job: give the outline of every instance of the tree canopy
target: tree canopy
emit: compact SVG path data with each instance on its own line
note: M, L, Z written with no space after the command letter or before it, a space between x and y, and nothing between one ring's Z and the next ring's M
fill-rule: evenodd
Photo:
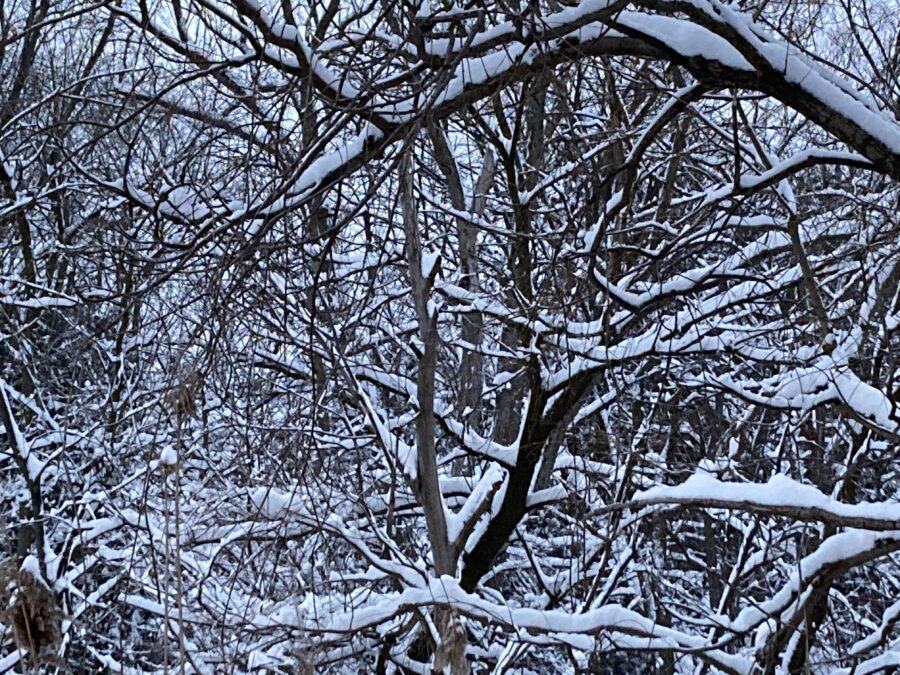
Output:
M0 494L1 672L222 673L847 673L889 673L900 664L900 408L900 7L892 0L8 0L0 5Z

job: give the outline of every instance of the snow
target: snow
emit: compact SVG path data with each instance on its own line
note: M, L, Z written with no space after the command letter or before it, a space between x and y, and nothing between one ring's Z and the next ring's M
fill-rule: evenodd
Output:
M251 501L254 506L263 515L268 518L275 518L283 516L300 502L297 491L288 492L283 490L271 487L259 487L252 491L251 496Z
M471 452L494 461L505 467L513 467L518 456L518 443L514 442L509 445L503 445L495 442L477 433L467 424L461 423L448 415L441 415L442 422L446 425L450 432L454 434L460 443Z
M597 237L602 227L606 220L606 215L615 209L619 207L624 197L624 192L621 189L613 194L605 204L602 216L588 229L584 235L584 242L582 252L587 253L593 252L597 244Z
M178 462L178 454L174 447L170 446L166 446L161 451L159 460L162 465L168 467L174 467Z
M322 60L313 51L303 38L297 29L267 12L257 0L241 0L242 4L257 13L261 22L266 25L273 35L284 41L292 43L298 52L303 55L314 76L345 99L354 99L361 93L344 78L332 72Z
M160 212L169 215L178 215L188 220L201 221L208 217L213 212L204 202L202 196L191 186L184 185L171 188L165 195L165 199L157 206Z
M80 536L83 541L90 541L117 529L125 523L121 518L115 517L104 517L100 518L80 521L79 526L81 530Z
M798 595L808 589L809 583L828 567L868 554L877 557L875 553L880 547L896 547L900 542L900 532L892 532L880 533L851 530L830 536L812 553L799 561L787 582L774 594L768 599L761 603L743 608L733 621L728 622L727 629L743 633L758 627L763 627L769 617L779 617L784 621L789 621ZM758 639L763 639L764 635L758 635Z
M0 657L0 672L6 673L11 671L18 664L21 658L21 653L17 648L5 656Z
M417 481L418 471L417 457L415 445L409 445L391 431L390 427L385 422L381 413L373 402L373 398L369 394L364 387L358 385L358 395L363 406L366 411L369 422L374 428L383 448L396 454L405 475L411 481Z
M420 0L418 9L415 15L417 19L424 19L431 16L433 13L429 0Z
M774 474L765 484L729 482L720 481L707 473L696 473L678 486L659 486L635 493L632 502L635 506L657 504L708 504L723 508L740 508L810 518L827 517L854 522L854 527L869 527L881 530L900 530L900 503L846 504L824 494L813 486L800 483L784 475Z
M590 649L594 642L583 638L599 634L620 644L635 648L651 649L668 648L705 648L713 660L739 673L750 673L753 668L752 661L743 657L724 653L707 645L704 638L683 633L674 629L664 627L634 611L615 604L607 605L580 613L572 613L560 610L542 610L498 604L463 590L455 579L445 576L440 578L430 578L426 587L407 589L399 593L384 596L367 606L355 608L350 612L333 615L328 622L317 628L325 633L342 634L362 631L385 621L411 607L427 607L439 604L455 607L468 616L508 625L517 631L526 631L537 634L546 633L572 640L582 649Z
M49 591L50 587L42 575L39 562L36 556L32 555L27 555L20 566L20 571L27 573L41 584Z
M737 32L771 68L782 74L787 82L794 84L836 113L852 121L888 148L891 152L900 153L900 125L885 112L875 109L873 104L847 85L840 83L835 75L810 62L794 48L783 43L764 41L757 33L754 25L747 15L717 0L688 0L694 5Z
M611 295L633 312L639 310L660 298L676 294L684 294L698 287L704 282L713 277L726 275L731 278L750 277L752 273L744 270L748 265L765 253L789 247L790 243L788 236L783 231L770 231L740 249L731 255L715 263L680 273L639 293L628 291L609 281L595 268L594 279Z
M547 40L549 31L559 35L561 30L566 30L561 38L575 38L583 41L596 37L598 31L609 31L601 24L597 24L597 20L607 14L607 10L615 3L610 0L582 0L573 6L542 16L540 23L535 26L536 30L529 28L525 29L535 41ZM510 21L504 21L481 31L470 38L435 39L425 41L425 52L432 56L439 56L449 59L465 48L467 52L478 52L492 45L503 44L507 49L511 41L520 34L521 24Z
M182 3L195 59L179 58L168 9L159 34L119 6L111 45L134 45L137 70L111 73L120 82L73 92L73 134L42 143L41 91L28 93L35 108L7 124L3 144L23 155L14 168L27 191L4 197L0 217L27 213L35 240L36 280L25 286L16 241L0 289L6 376L15 384L29 368L35 386L0 384L8 447L0 448L9 515L39 487L47 539L38 559L66 603L66 641L96 636L95 618L121 614L127 629L86 646L95 662L128 673L136 643L177 654L157 616L183 606L192 622L186 647L194 670L286 669L312 643L317 667L352 671L394 638L390 667L428 670L408 657L417 630L435 631L436 606L456 607L466 618L473 669L483 670L536 644L557 664L582 670L593 651L673 649L682 671L752 672L773 631L799 615L823 574L900 551L900 514L894 482L853 469L865 465L892 471L900 418L885 373L869 369L871 349L888 349L895 325L895 187L858 153L835 151L805 117L745 91L740 104L759 125L759 148L738 140L742 169L732 176L728 79L778 88L749 73L767 57L782 63L792 93L821 98L889 140L898 126L834 73L779 45L725 2L694 0L621 12L610 0L578 0L539 17L413 0L399 24L441 13L414 45L393 21L394 4L345 3L320 43L315 18L295 2L297 27L280 20L276 1L236 0L205 16L196 3ZM420 151L422 166L436 168L421 129L432 122L447 131L463 193L470 197L488 144L506 156L483 215L448 207L440 170L422 173L423 277L433 282L427 305L439 332L434 406L437 479L456 575L435 579L418 482L417 331L396 204L398 154ZM848 574L830 593L859 628L852 654L821 630L815 653L866 672L891 661L898 604L854 602L894 584L886 564L866 578L874 592ZM187 355L209 369L202 417L177 430L156 405L165 372ZM547 93L547 155L536 180L517 181L531 135L528 80L543 63L562 64ZM813 337L784 218L799 209L805 219L801 233L834 324ZM510 224L523 204L531 212L534 299L519 298L508 283ZM709 68L720 91L677 78L662 48L645 59L594 56L610 45L633 45L641 36ZM735 533L715 542L727 596L712 604L703 589L706 563L695 539L705 512ZM655 128L680 106L690 93L682 171L664 215L657 189L671 158L673 128ZM610 174L618 143L638 178L613 245L625 253L615 271L607 263L606 228L627 199ZM92 108L128 96L132 79L145 91L123 109L135 134L116 140L114 126L81 129ZM495 441L498 395L512 391L515 377L527 383L515 440ZM821 429L830 484L813 488L801 429L807 418ZM183 446L192 457L180 484L178 545L173 552L171 494L154 469L178 466ZM477 231L478 280L466 289L456 224ZM461 356L483 357L481 402L460 396ZM485 543L503 551L478 581L466 566ZM318 195L331 216L328 233L311 232L305 216ZM664 557L650 519L671 516L673 544ZM815 164L851 165L855 171L816 171L793 187L788 176ZM611 125L606 85L622 93L626 119ZM42 63L52 63L57 15L41 31ZM553 474L539 490L524 450ZM307 109L298 88L311 70L317 90ZM60 71L34 80L55 101ZM491 522L509 527L508 540L484 541ZM495 520L503 503L524 509L512 523ZM821 542L805 535L824 523L839 533ZM85 347L88 357L69 364L57 350ZM706 426L693 407L714 409L722 424ZM583 217L586 192L595 200L603 218ZM98 79L124 61L101 55ZM672 624L660 626L655 599L671 609ZM696 457L696 476L683 480L685 456ZM508 477L519 469L526 487L514 493ZM50 291L55 261L64 295ZM513 361L540 369L534 383ZM484 320L477 339L462 328ZM701 6L704 22L684 20ZM865 138L856 149L876 157ZM144 118L144 103L163 109Z
M455 513L447 512L447 522L448 540L454 545L458 545L460 536L465 525L482 507L484 501L488 496L496 493L506 476L506 472L496 463L492 463L483 473L461 508Z
M24 462L28 472L28 478L33 482L37 481L47 466L46 462L40 459L27 440L18 425L8 394L15 395L15 390L0 376L0 402L4 407L11 426L6 429L7 434L12 437L13 444L12 451Z
M752 71L753 67L727 40L696 24L689 21L666 16L657 16L626 11L616 16L616 22L621 25L641 32L650 37L663 43L677 53L690 57L699 57L712 61L716 61L727 67L745 71Z
M421 270L422 277L427 280L431 278L440 259L440 250L425 249L422 253Z
M383 138L383 133L370 123L365 123L361 132L331 152L327 152L314 159L304 171L297 177L286 196L275 199L271 204L265 199L260 199L255 203L247 205L244 210L238 211L231 215L230 220L237 221L242 220L249 212L262 219L270 215L278 214L296 207L303 203L312 191L321 186L324 180L335 171L362 155L368 145Z
M788 174L797 170L803 164L858 164L871 165L867 159L857 153L834 151L829 151L818 149L808 149L773 165L772 168L758 175L750 176L744 175L738 180L742 189L750 190L760 185L770 183L775 178L783 174ZM789 183L785 183L786 197L791 200L796 201Z
M794 408L806 411L828 402L839 402L844 404L856 415L864 421L891 434L900 434L900 423L894 403L885 393L863 381L852 371L847 361L853 354L855 341L850 346L845 342L839 344L830 355L821 356L811 366L792 369L775 376L758 381L743 383L727 375L716 377L714 381L752 401L783 408Z
M894 667L900 666L900 650L892 648L879 655L863 660L856 664L851 668L836 668L829 671L829 675L873 675L892 672L895 668ZM892 647L896 646L896 642L893 642Z
M865 653L875 648L884 641L895 623L900 619L900 602L893 602L884 612L882 616L882 621L877 630L866 637L854 643L848 652L852 655L856 655Z
M457 66L453 77L435 100L435 105L440 105L456 98L464 92L468 86L481 84L503 73L516 64L529 62L540 52L535 48L527 48L519 44L514 44L501 51L487 54L481 57L465 59Z

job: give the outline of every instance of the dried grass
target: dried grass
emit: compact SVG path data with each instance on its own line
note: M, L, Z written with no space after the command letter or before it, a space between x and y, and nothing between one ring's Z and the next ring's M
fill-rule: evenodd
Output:
M0 620L12 627L17 648L24 650L34 665L45 664L62 665L58 653L62 640L61 628L62 615L54 595L46 583L35 570L33 565L21 564L14 558L7 558L0 563Z
M445 673L449 675L469 675L470 671L466 656L467 634L462 618L452 609L447 609L442 611L441 624L441 636L442 640L435 653L434 666L434 671Z

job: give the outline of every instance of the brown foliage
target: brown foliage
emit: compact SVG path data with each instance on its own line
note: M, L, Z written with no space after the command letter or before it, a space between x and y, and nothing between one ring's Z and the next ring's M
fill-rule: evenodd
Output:
M43 579L35 573L30 565L19 565L15 558L8 558L0 563L0 607L5 608L0 615L0 619L12 627L17 647L27 652L33 664L59 664L58 651L62 641L61 626L62 616L54 595Z
M453 609L445 609L441 621L441 643L436 650L434 665L435 672L442 672L451 675L467 675L470 671L466 656L467 634L461 618Z

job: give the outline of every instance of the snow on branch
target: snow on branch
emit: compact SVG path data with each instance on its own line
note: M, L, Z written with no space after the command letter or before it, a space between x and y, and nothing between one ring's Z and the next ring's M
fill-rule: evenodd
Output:
M776 516L782 516L798 520L823 522L833 526L878 531L900 530L900 503L878 503L846 504L824 494L815 487L798 482L778 473L762 484L721 481L707 474L697 473L678 486L660 486L637 492L627 506L631 508L656 505L680 505L689 507L735 509Z

